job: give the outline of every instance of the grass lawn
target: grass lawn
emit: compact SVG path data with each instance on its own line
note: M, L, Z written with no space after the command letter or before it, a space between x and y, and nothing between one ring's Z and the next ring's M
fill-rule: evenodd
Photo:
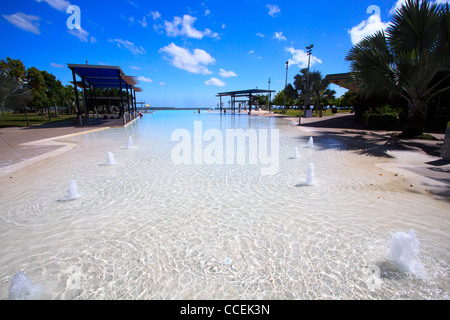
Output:
M299 115L299 110L288 109L284 115L294 117L298 117ZM336 113L332 113L331 110L324 110L322 115L325 116L334 116L335 114ZM338 110L338 113L350 113L350 111L346 110ZM312 116L315 117L319 117L319 113L317 112L318 113L313 112ZM275 114L276 113L282 114L282 110L274 110ZM301 115L304 116L304 113Z
M0 127L26 127L27 125L26 117L24 113L6 113L4 118L0 113ZM50 121L47 115L37 116L33 113L29 113L28 116L31 126L39 124L64 121L69 120L76 119L76 115L59 115L58 117L52 116Z

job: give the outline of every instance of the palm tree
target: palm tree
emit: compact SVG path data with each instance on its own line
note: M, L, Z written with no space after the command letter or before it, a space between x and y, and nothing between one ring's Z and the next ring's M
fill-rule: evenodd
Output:
M323 103L324 98L328 98L334 96L335 91L329 89L329 81L322 77L321 71L314 71L309 73L309 82L307 77L308 69L305 68L300 71L300 74L295 75L294 87L299 93L298 97L304 101L306 94L306 89L308 92L308 101L307 106L311 101L314 105L314 109L318 110L319 106Z
M408 110L407 122L403 130L404 136L416 136L423 133L425 117L430 100L434 97L450 89L445 83L450 76L450 13L448 5L431 4L428 0L408 0L394 15L391 23L386 32L380 31L373 35L365 38L350 50L346 60L351 62L351 78L358 88L358 92L364 97L375 95L387 96L391 97L400 96L407 102Z

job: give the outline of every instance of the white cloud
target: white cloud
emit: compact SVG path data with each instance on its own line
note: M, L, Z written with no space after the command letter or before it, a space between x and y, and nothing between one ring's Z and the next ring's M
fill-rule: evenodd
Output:
M372 14L368 19L363 21L358 25L352 28L349 32L353 45L356 45L360 41L366 37L375 33L378 31L385 30L390 24L382 22L380 16L377 14Z
M207 27L204 32L204 35L211 38L219 39L219 34L215 32L213 32L209 29Z
M277 16L281 11L279 7L277 6L279 5L271 5L269 4L266 6L269 10L268 14L273 17Z
M138 20L138 23L142 25L142 27L146 28L148 25L146 21L146 17L144 16L142 20Z
M219 34L210 30L211 29L206 29L203 31L198 30L193 26L197 18L186 14L181 17L174 17L174 20L172 22L164 21L164 27L160 26L155 26L155 29L164 28L165 32L166 32L167 36L175 37L180 36L185 36L189 38L202 39L204 36L212 38L219 38Z
M389 14L392 15L405 4L406 4L407 0L397 0L394 6L390 9ZM450 3L450 0L437 0L433 1L430 1L431 3L442 4Z
M161 18L161 14L157 11L151 11L150 14L152 17L154 21L155 21L160 18Z
M231 71L227 71L222 68L220 68L220 70L219 75L225 78L236 77L237 75L236 73L230 70Z
M85 30L81 28L79 29L68 29L68 33L76 37L81 41L84 42L88 42L89 33Z
M141 68L136 66L130 66L131 69L136 70L141 70Z
M146 54L146 50L141 46L137 46L133 43L129 41L120 39L108 39L109 42L113 43L115 42L119 48L123 48L122 47L128 50L134 54L135 55L142 54L140 55Z
M283 36L282 32L275 32L274 34L274 38L279 40L280 41L285 41L287 40L286 37Z
M137 80L144 82L151 83L153 82L153 80L149 78L143 76L139 76L138 78L137 76Z
M308 56L306 52L302 50L293 48L294 47L288 47L284 50L292 54L292 58L288 60L290 65L292 64L297 65L301 68L307 68L308 66ZM310 66L312 66L317 63L322 63L322 60L312 55L311 54L310 62Z
M210 80L205 81L205 84L209 86L216 86L223 87L227 85L222 81L218 79L213 77L214 78L208 79Z
M260 33L255 34L259 37L263 38L265 35L261 33Z
M251 50L247 53L250 54L252 54L256 51L252 50Z
M164 82L159 82L159 85L164 86L167 84Z
M52 67L61 68L65 68L66 66L62 64L52 63L54 62L50 63L50 64Z
M389 14L392 15L396 12L397 9L401 8L401 7L405 2L406 4L406 0L397 0L394 6L390 9Z
M67 7L71 5L70 2L63 0L35 0L38 2L45 2L55 9L61 11L61 12L65 12L67 8Z
M195 49L192 53L187 49L176 46L173 42L165 47L161 48L159 52L165 53L170 62L176 67L180 69L185 70L192 73L199 74L211 74L212 72L206 68L207 65L214 64L216 60L210 55L206 51L199 49Z
M2 15L7 21L19 28L25 31L30 32L36 34L40 34L39 25L40 24L36 22L40 20L39 16L28 15L24 13L19 12L14 14L8 15Z

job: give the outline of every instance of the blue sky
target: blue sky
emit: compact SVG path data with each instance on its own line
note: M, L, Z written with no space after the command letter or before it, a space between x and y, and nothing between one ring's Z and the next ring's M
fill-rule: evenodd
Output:
M306 46L314 44L311 60L311 69L320 71L323 75L347 72L350 67L344 58L353 45L364 36L387 27L393 9L405 0L387 0L321 1L317 0L287 1L274 0L180 1L111 0L107 1L63 0L23 0L17 1L3 0L0 10L0 23L2 42L0 49L0 60L9 57L22 60L27 68L33 66L52 73L66 85L71 81L71 73L66 63L87 63L120 66L126 74L136 76L143 91L137 95L138 100L156 107L211 107L216 105L219 99L214 96L219 92L256 88L267 89L271 78L270 88L280 92L284 87L286 73L285 62L289 60L288 83L292 83L294 75L307 65ZM65 11L70 4L80 7L80 29L68 29L67 21L72 15ZM345 89L332 85L338 96L345 93Z

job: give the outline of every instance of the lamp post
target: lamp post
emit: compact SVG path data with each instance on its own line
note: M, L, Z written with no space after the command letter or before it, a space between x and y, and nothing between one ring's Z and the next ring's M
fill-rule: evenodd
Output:
M283 113L287 112L286 111L286 93L287 81L288 69L289 61L286 61L286 78L285 82L284 97L284 104Z
M269 90L268 97L268 107L269 115L271 110L270 102L271 98L271 94L270 89L271 80L269 77L268 86L269 84L268 89Z
M306 83L305 89L305 114L306 112L306 108L308 104L308 98L309 100L308 94L309 94L308 90L309 86L309 77L310 61L310 57L312 52L313 44L309 45L311 46L306 47L307 51L308 59L308 67ZM300 109L299 118L299 126L301 123L301 111Z

